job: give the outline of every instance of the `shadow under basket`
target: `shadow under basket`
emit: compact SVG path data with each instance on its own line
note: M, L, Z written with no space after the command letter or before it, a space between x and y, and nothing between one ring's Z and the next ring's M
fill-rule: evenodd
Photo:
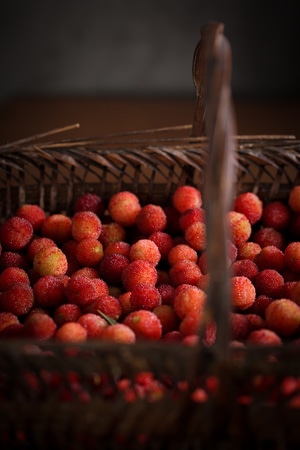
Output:
M199 344L189 347L177 343L147 342L125 345L102 342L87 342L73 345L54 342L35 342L2 339L0 343L0 449L116 449L120 448L171 449L253 448L274 449L300 448L300 347L287 342L276 348L251 346L230 348L227 358L218 358L216 347ZM174 188L185 183L202 189L205 178L207 139L203 137L190 137L190 127L153 130L103 138L56 142L31 141L1 146L0 191L2 220L9 217L21 203L38 203L47 213L62 212L71 214L75 199L85 192L94 192L107 201L112 194L121 190L131 190L139 196L142 203L170 204ZM241 136L237 138L235 193L254 191L265 201L287 198L289 190L299 182L300 142L292 137L262 136ZM153 379L149 389L145 389L145 374L150 372Z

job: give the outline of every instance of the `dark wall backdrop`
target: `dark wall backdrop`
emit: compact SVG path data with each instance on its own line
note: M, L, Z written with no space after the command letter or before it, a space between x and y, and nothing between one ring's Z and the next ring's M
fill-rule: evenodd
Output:
M109 95L113 94L148 95L193 95L193 86L191 76L191 65L194 48L199 38L200 26L210 20L221 21L225 23L225 33L231 42L233 54L233 92L239 96L300 97L299 41L299 17L297 5L298 1L256 0L86 0L0 0L0 102L13 97L28 95Z

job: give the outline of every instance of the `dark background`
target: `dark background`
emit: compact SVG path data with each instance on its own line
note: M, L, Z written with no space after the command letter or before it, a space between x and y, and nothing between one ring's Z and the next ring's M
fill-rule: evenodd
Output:
M173 95L192 96L191 62L194 48L200 36L200 26L210 20L219 21L225 23L225 33L231 42L233 54L233 92L236 97L294 97L300 97L299 15L296 1L249 0L147 0L0 0L0 103L20 96L85 95Z

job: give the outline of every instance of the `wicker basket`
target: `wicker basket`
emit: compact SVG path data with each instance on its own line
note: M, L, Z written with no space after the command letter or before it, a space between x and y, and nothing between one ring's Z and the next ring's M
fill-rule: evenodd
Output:
M170 343L144 342L128 345L88 342L76 346L51 342L0 341L0 449L117 449L121 448L180 449L300 448L299 387L288 393L281 388L289 375L300 379L300 349L288 344L274 348L256 347L230 348L228 328L230 305L226 264L221 281L217 270L224 268L226 228L222 219L230 204L232 192L254 191L265 200L287 197L290 188L299 182L300 142L289 136L239 136L234 140L234 123L230 95L230 49L221 24L209 24L202 32L202 44L196 48L194 70L197 99L193 126L152 130L73 141L47 142L40 136L1 146L0 191L1 219L9 217L18 206L24 202L40 204L49 213L60 211L71 213L74 200L84 192L95 192L106 200L115 192L128 188L138 194L142 203L151 202L166 205L179 184L192 184L204 190L209 228L208 241L214 249L210 250L212 283L208 295L207 317L212 314L217 323L218 335L215 345L208 347L201 344L190 347ZM120 380L132 381L136 374L150 370L163 389L132 401L120 387ZM192 394L196 388L205 388L209 395L202 401L194 402ZM209 84L207 101L203 93Z

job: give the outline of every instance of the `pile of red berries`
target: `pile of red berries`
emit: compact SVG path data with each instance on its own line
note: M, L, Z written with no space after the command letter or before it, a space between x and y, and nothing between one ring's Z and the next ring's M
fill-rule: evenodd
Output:
M76 201L72 217L59 213L48 215L37 205L25 204L0 226L0 338L54 339L60 341L77 342L93 338L133 344L137 340L155 340L174 341L189 345L197 342L206 301L206 293L209 280L206 257L206 226L201 194L195 187L185 185L177 188L173 195L171 205L164 207L154 204L142 205L135 193L124 191L114 194L106 206L99 195L86 193ZM228 244L228 263L232 271L232 302L231 327L232 345L243 345L247 342L259 344L280 344L287 339L297 340L300 336L300 186L295 186L290 192L288 201L274 201L264 204L256 194L249 192L238 195L227 218L232 237ZM216 323L208 324L204 339L206 345L213 344L216 334Z

